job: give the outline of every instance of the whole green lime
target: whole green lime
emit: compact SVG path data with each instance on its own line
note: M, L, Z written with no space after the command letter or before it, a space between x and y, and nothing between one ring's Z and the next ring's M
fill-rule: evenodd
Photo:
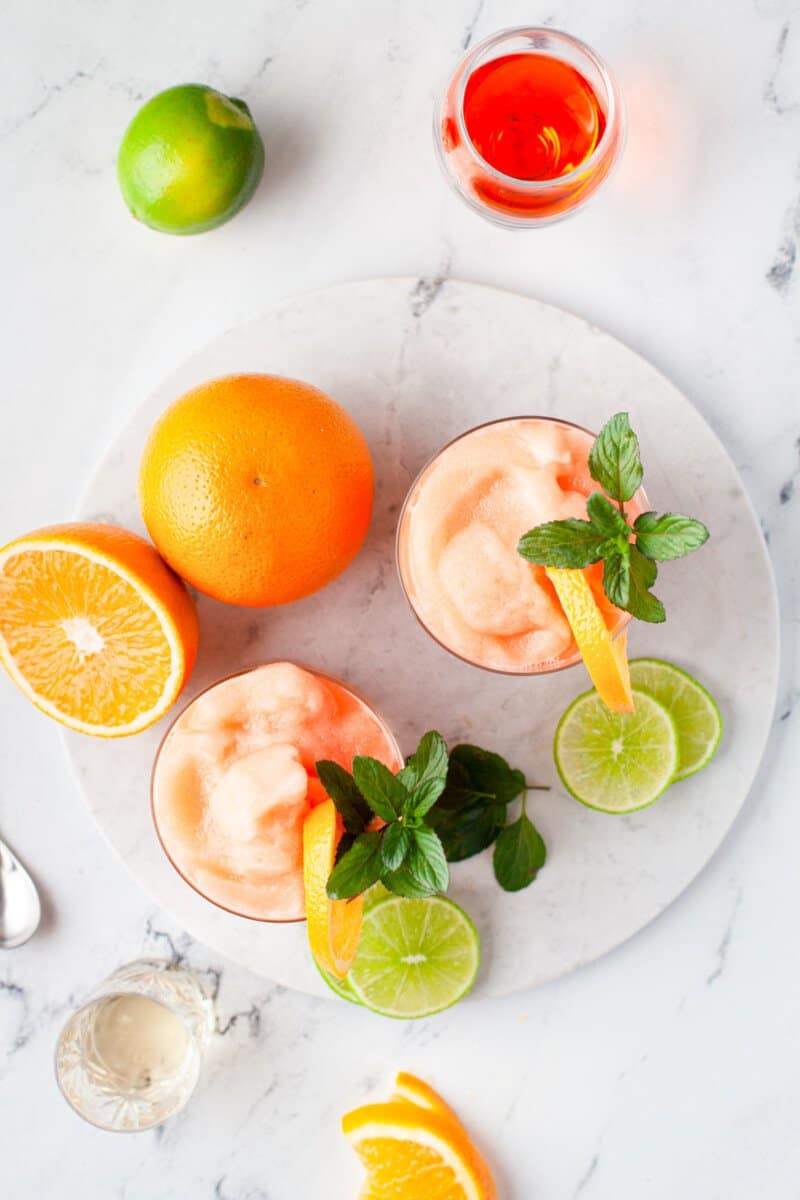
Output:
M264 145L246 104L204 85L187 84L169 88L146 102L133 118L122 139L117 162L119 184L127 206L136 218L160 232L185 235L211 230L230 219L252 198L264 168Z

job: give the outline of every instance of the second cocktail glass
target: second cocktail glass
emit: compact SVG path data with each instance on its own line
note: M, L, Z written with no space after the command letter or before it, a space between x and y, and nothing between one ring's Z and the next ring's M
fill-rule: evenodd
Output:
M235 915L265 922L301 921L305 917L302 829L307 811L327 796L314 770L316 760L331 759L349 770L354 755L371 755L395 771L403 765L402 755L387 725L363 698L341 681L291 662L275 662L234 674L200 693L176 718L159 748L153 768L152 807L157 834L168 859L185 881L205 899Z
M583 661L544 568L531 566L517 554L517 541L532 526L567 517L586 518L586 497L597 488L589 473L588 456L595 435L583 427L548 416L508 417L470 430L443 447L422 469L408 492L397 527L396 556L401 585L416 616L428 633L451 653L469 663L491 671L517 675L545 674L573 666ZM610 604L602 588L602 563L585 570L612 637L623 631L631 617ZM634 517L648 505L641 488L627 507Z

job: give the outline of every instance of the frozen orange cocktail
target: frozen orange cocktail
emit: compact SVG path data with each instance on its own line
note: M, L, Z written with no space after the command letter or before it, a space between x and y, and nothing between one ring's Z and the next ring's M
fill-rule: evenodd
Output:
M573 634L545 568L525 561L516 550L520 537L533 527L556 520L587 517L586 499L597 487L589 472L588 457L595 435L580 426L547 417L517 417L497 421L470 430L443 448L423 469L409 490L397 528L397 562L402 585L417 617L430 634L454 655L482 668L513 674L539 674L564 668L582 661ZM620 632L631 617L611 604L602 588L602 562L584 569L592 592L612 636ZM632 518L644 509L645 499L641 489L627 507Z
M390 731L367 703L343 683L288 662L277 662L240 673L214 685L194 699L170 727L155 760L152 788L153 814L159 839L170 861L187 882L209 901L238 915L264 921L293 921L305 917L303 877L303 821L313 805L327 798L313 767L322 758L334 761L349 770L355 755L373 756L395 772L404 763Z

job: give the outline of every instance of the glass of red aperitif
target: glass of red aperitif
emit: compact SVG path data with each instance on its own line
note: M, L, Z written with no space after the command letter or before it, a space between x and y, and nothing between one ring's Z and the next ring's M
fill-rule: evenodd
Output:
M473 209L494 222L509 227L536 226L559 220L583 205L609 175L621 155L625 139L625 117L621 91L606 65L588 46L566 34L546 28L513 28L493 35L471 49L457 67L434 114L434 137L438 156L448 181Z

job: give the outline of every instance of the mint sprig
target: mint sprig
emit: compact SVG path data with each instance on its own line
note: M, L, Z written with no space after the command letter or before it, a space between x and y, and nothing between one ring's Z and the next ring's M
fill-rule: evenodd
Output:
M328 895L333 899L348 899L360 894L379 880L390 890L402 896L421 898L445 891L450 879L443 847L435 831L425 823L425 815L437 801L446 784L448 765L447 747L440 735L433 731L425 735L415 753L397 776L375 758L360 756L353 759L352 774L326 760L316 764L317 775L342 817L346 832L355 838L338 857L327 884ZM386 822L380 830L367 829L375 816Z
M324 761L316 763L318 777L342 817L345 828L326 890L331 899L350 899L379 881L393 893L410 898L422 898L446 891L449 881L448 863L465 859L498 842L494 861L497 880L506 890L517 890L531 882L544 862L544 843L525 813L525 796L535 785L528 784L522 772L512 767L499 755L468 743L455 746L451 754L440 734L432 730L421 739L418 748L395 777L378 759L355 757L351 774L335 763ZM508 805L522 796L524 812L516 822L507 826ZM386 823L379 829L369 828L376 817Z
M591 493L587 501L588 520L569 519L544 523L525 533L518 543L518 553L529 562L555 568L581 568L603 561L603 589L613 604L641 620L656 623L666 620L664 606L650 590L659 572L656 563L681 557L697 549L707 541L710 533L701 522L681 514L648 512L640 514L631 527L625 512L625 502L631 499L641 484L643 475L638 439L631 427L628 413L616 413L604 426L589 453L589 468L592 477L604 490Z
M500 755L469 744L459 744L451 750L447 785L439 801L430 814L430 819L442 842L448 861L455 862L474 856L495 843L493 862L496 880L505 890L514 891L529 885L547 858L543 840L525 812L527 794L533 790L543 790L537 785L529 784L522 771L513 767ZM522 814L515 822L508 824L508 806L522 797Z

